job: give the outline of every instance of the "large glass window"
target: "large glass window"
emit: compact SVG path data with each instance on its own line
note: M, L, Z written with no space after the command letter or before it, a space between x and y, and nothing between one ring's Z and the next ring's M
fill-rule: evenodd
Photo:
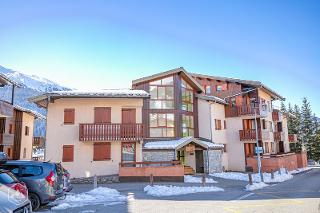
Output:
M193 91L192 87L188 84L187 83L187 82L182 79L181 84L182 90L182 110L188 111L192 112L193 110Z
M150 109L173 109L174 107L174 93L173 80L173 76L171 76L166 78L155 81L153 81L149 83L150 103Z
M150 123L150 137L174 137L174 114L155 113L151 113L149 119Z
M194 136L194 121L193 116L188 115L184 115L183 113L182 118L182 131L183 137Z

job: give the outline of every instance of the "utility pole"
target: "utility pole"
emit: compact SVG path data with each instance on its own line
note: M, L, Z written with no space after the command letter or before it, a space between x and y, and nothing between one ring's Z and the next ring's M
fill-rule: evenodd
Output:
M259 146L258 135L257 117L257 109L258 103L257 105L257 100L255 100L254 105L255 125L256 141L256 145L257 149L255 150L257 155L258 171L260 175L261 181L262 182L264 182L263 175L261 171L261 159Z

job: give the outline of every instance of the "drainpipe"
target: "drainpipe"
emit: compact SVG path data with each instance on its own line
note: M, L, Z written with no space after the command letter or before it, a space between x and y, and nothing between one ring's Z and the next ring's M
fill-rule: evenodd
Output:
M47 133L48 119L47 120L48 116L48 107L50 100L50 96L47 97L46 110L47 108L46 113L46 123L45 128L46 126L45 130L45 134L44 138L45 136L44 151L44 160L48 160L46 158L46 153L47 149L46 151L47 145Z
M13 83L12 88L11 101L11 105L15 104L14 103L14 98L15 90L15 86Z
M212 125L212 112L211 114L212 107L212 103L209 103L209 109L210 117L209 115L210 120L209 124L210 122L210 140L213 141L213 137L212 130L213 132Z

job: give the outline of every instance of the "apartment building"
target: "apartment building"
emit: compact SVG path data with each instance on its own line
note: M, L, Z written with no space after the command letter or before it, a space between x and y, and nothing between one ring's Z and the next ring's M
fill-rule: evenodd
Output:
M141 90L131 90L126 90L77 91L63 91L48 93L29 99L38 105L47 109L47 128L45 148L45 160L60 162L70 173L74 177L90 177L94 175L109 175L118 174L120 162L133 162L142 160L141 148L144 136L144 126L142 120L142 109L144 100L149 98L149 94Z

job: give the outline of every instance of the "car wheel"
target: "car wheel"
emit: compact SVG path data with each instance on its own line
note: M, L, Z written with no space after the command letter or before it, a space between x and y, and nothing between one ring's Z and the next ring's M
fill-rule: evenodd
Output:
M29 193L29 199L31 203L32 209L34 211L36 211L40 206L40 201L39 197L35 194L33 193Z

